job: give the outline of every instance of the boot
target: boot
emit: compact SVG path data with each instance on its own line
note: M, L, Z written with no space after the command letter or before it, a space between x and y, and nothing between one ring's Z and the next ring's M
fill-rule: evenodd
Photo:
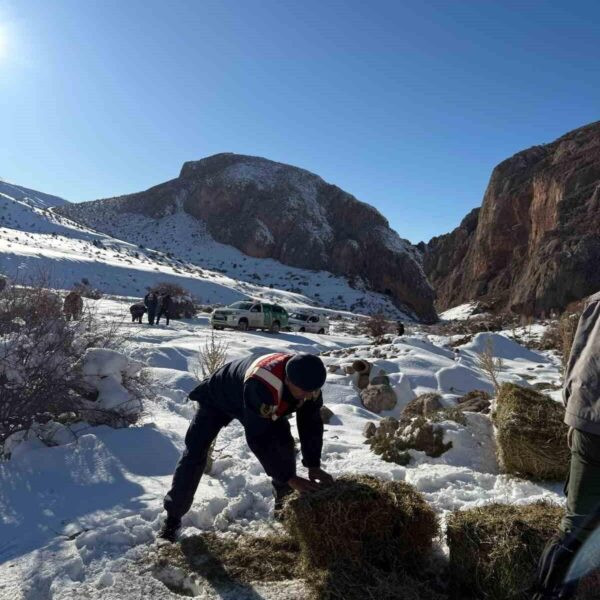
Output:
M167 516L163 523L158 535L159 538L166 540L170 542L175 542L181 525L181 520L175 517Z

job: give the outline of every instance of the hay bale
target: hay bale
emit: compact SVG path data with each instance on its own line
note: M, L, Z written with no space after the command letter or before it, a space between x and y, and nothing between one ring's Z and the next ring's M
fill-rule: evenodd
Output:
M563 422L564 408L558 403L534 390L507 383L502 385L497 398L496 409L492 417L497 430L496 436L499 450L499 459L505 471L512 474L535 479L561 480L565 478L569 467L570 454L566 440L568 428Z
M423 578L421 573L418 577L402 571L387 572L372 566L368 569L356 570L341 564L341 567L325 570L316 570L309 580L309 584L313 592L312 599L317 600L364 600L368 599L387 600L447 600L447 595L440 593L431 582L432 577Z
M547 541L556 531L564 510L556 505L545 503L536 503L522 506L497 504L461 511L455 511L448 521L447 538L450 554L450 565L451 583L457 597L471 596L493 600L524 600L530 597L525 591L533 582L539 557Z
M284 506L284 525L291 535L299 544L303 562L307 569L335 567L340 564L350 565L362 571L369 565L390 571L402 565L413 564L431 551L433 537L437 534L438 528L434 512L420 493L407 483L394 481L382 481L369 476L341 477L332 485L306 496L293 496Z

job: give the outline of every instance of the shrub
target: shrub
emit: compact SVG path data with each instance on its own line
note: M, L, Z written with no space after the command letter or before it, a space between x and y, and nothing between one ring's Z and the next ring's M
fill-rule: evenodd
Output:
M390 332L390 325L382 313L376 313L367 319L366 323L364 325L365 331L376 343L380 341L386 333Z
M194 372L196 378L200 381L210 376L222 366L226 363L227 354L229 347L228 343L217 338L213 329L210 337L205 342L198 352L198 362ZM216 438L209 448L205 470L205 473L210 473L214 462L213 456L216 440Z
M86 279L84 283L83 279L82 282L75 285L72 290L77 293L82 297L97 300L103 298L103 293L98 289L91 286Z
M564 408L558 403L533 389L520 387L514 384L506 383L501 386L492 418L497 430L496 434L499 451L499 459L505 471L512 474L537 479L563 480L568 470L570 455L566 439L568 428L563 422Z
M526 590L532 585L535 574L537 562L547 541L556 531L563 512L560 507L545 502L521 506L494 504L453 513L448 521L447 538L450 554L450 570L452 587L456 598L474 597L495 600L524 600L531 597Z
M149 289L149 291L154 292L160 295L168 294L175 298L177 296L190 297L191 293L180 285L173 282L164 281L158 283Z
M194 371L196 378L200 381L208 377L225 364L229 347L228 343L218 338L215 334L214 330L211 330L211 334L200 348L198 352L198 363Z
M118 349L124 341L117 333L116 327L103 323L89 310L84 311L80 320L67 322L63 315L61 298L55 293L39 285L28 287L10 286L0 292L0 446L12 434L30 429L35 423L49 426L41 429L50 431L53 437L56 428L52 423L58 423L65 414L71 413L91 422L130 422L135 418L128 409L126 416L118 406L108 410L98 402L99 391L85 379L80 360L90 349L107 348ZM142 393L141 387L137 389L139 376L132 371L118 383L129 386L135 398Z
M493 385L497 394L501 386L499 385L498 377L504 366L501 358L494 358L493 349L493 344L492 340L488 338L485 343L485 348L478 356L477 362L479 367L487 376Z

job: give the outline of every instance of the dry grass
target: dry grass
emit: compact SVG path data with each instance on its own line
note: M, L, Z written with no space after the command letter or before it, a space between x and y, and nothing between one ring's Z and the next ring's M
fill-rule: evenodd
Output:
M502 384L497 400L496 409L493 415L493 420L497 430L497 440L501 462L505 471L511 474L535 479L560 480L565 478L568 470L570 455L566 440L567 428L563 421L564 409L561 405L537 391L512 384Z
M435 581L436 575L427 564L434 536L439 532L435 516L419 492L403 482L382 481L366 476L344 477L329 487L309 495L291 497L286 504L284 525L290 534L259 537L243 535L233 538L207 534L186 538L180 544L161 546L153 558L155 575L174 591L182 595L191 595L189 587L180 584L195 579L205 580L229 597L230 592L251 592L253 582L278 582L302 579L307 583L307 597L316 600L444 600ZM182 575L178 578L168 578L174 570Z
M198 362L194 372L195 377L200 381L211 376L212 374L226 363L227 355L229 348L229 344L216 336L214 330L211 330L211 334L200 348L198 352Z
M309 568L322 568L341 563L360 569L370 565L388 570L417 561L429 553L438 528L433 510L413 487L403 482L383 481L367 476L342 477L332 485L309 495L291 498L284 507L285 526L300 547L304 563Z
M241 535L236 538L226 538L210 532L182 539L181 544L161 546L158 551L157 566L175 566L200 576L218 586L245 584L257 581L272 582L294 579L299 576L299 549L293 540L287 536L275 535L264 537Z
M524 600L529 597L525 591L533 582L539 557L547 541L556 531L564 510L556 505L542 503L520 506L495 504L468 510L454 512L448 522L447 538L450 551L450 571L455 598L480 598L488 600Z
M504 366L502 359L494 357L492 340L488 338L486 341L484 350L479 355L477 360L479 368L485 373L493 385L497 394L500 388L498 377Z

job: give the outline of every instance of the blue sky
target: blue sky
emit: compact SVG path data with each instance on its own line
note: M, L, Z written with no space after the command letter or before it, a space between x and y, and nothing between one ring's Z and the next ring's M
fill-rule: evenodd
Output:
M526 147L550 141L576 127L600 119L600 1L397 1L159 0L0 0L0 177L77 202L139 191L177 176L183 162L226 151L258 155L307 168L378 208L401 235L415 242L452 230L472 207L479 206L492 168L501 160Z

